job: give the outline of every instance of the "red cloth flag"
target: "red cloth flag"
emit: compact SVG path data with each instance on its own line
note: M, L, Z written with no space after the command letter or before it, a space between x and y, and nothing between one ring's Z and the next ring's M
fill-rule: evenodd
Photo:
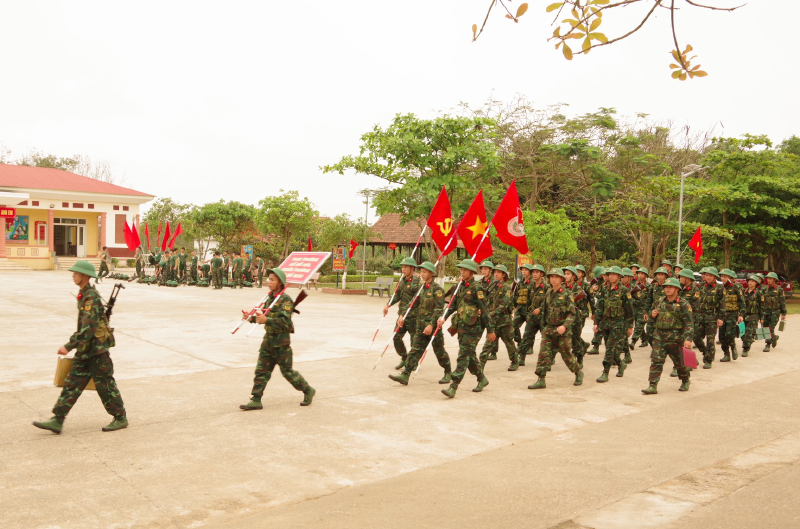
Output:
M351 258L353 257L355 250L359 245L360 244L356 241L351 239L350 242L349 252L348 257Z
M183 232L182 227L180 221L169 243L170 250L171 249L173 249L177 236L181 234Z
M701 228L702 227L698 226L697 230L689 242L688 246L695 251L694 263L698 264L701 256L703 255L703 248L702 241Z
M492 223L496 230L498 239L506 244L513 246L520 254L527 254L529 250L527 240L524 232L523 217L518 194L514 180L510 186L499 206L492 220Z
M490 236L488 232L488 225L483 198L481 189L459 224L457 231L459 237L463 243L466 251L478 264L484 259L492 255L493 251L491 245Z
M145 229L145 233L147 244L147 252L150 253L150 238L149 229L149 225L146 221Z
M135 249L134 240L132 231L125 219L124 230L124 236L126 244L129 250L134 251Z
M308 251L311 252L312 250L312 242L311 237L309 234L308 241Z
M455 249L457 245L455 239L455 227L453 222L450 202L444 185L427 222L427 226L431 229L432 239L441 252L441 256L444 257Z
M140 246L141 246L141 242L139 232L139 227L138 225L134 225L134 221L131 222L134 246L136 248Z
M170 238L170 228L169 221L167 221L166 228L165 227L164 237L161 244L161 250L164 251L167 249L167 245Z

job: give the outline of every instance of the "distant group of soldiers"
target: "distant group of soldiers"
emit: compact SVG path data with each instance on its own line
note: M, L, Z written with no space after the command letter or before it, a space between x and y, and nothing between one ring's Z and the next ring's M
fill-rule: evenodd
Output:
M196 250L191 250L188 254L185 248L160 250L156 249L152 254L146 255L142 247L137 247L134 257L136 274L131 280L146 277L148 265L152 266L153 276L158 284L182 284L204 286L212 285L216 289L220 289L224 286L243 288L244 286L263 287L263 281L268 269L266 261L259 256L253 257L249 252L243 255L238 252L215 251L212 258L203 261L198 256Z
M611 369L617 367L616 377L622 377L637 341L641 340L641 347L652 347L649 385L642 393L655 395L667 356L675 364L671 376L681 379L680 391L689 391L691 369L684 359L695 346L702 354L703 369L710 369L715 359L717 338L724 354L721 363L738 359L737 337L742 341L742 357L747 357L761 325L765 353L777 345L776 325L787 316L784 292L775 273L749 275L746 288L737 283L735 271L706 266L700 270L701 280L697 281L693 271L664 259L651 278L648 269L635 264L628 267L594 267L591 280L582 265L546 270L542 265L521 265L522 280L512 282L507 268L487 260L478 264L470 258L459 262L460 282L447 293L435 282L436 266L427 261L419 265L410 257L401 262L402 278L393 296L383 310L386 316L391 305L399 304L397 328L393 341L401 361L390 378L406 386L430 344L445 374L439 383L451 385L441 392L452 399L467 370L477 378L479 384L472 391L481 392L489 382L483 371L486 362L497 358L499 340L504 342L510 362L508 371L517 371L531 353L537 333L542 336L536 368L537 379L528 389L546 388L546 378L558 352L575 377L574 386L582 385L584 356L599 354L599 346L605 341L604 369L596 382L607 383ZM441 330L449 316L453 316L449 332L459 337L459 352L455 371L445 350ZM580 335L589 316L594 321L591 347ZM486 330L486 340L479 355L476 346ZM407 351L403 338L407 332L411 338L411 349Z

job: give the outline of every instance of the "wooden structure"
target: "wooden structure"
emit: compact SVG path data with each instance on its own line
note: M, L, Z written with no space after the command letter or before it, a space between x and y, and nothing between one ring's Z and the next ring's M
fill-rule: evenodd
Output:
M422 219L407 222L401 225L401 214L384 214L371 227L371 235L367 245L371 247L372 257L375 257L376 247L386 255L387 259L392 260L398 255L409 255L416 244L423 227L427 219ZM463 249L463 244L458 240L455 256L461 258L466 255ZM422 243L431 242L430 229L427 229Z

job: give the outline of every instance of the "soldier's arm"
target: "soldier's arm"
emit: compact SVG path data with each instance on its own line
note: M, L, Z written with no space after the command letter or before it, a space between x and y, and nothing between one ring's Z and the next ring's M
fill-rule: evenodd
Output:
M487 307L485 303L485 295L484 291L478 287L476 299L476 304L480 311L480 317L482 325L485 327L488 333L493 333L494 331L493 322L491 316Z
M80 310L80 329L75 332L64 346L69 351L73 349L81 349L88 345L93 338L100 322L102 321L103 313L103 305L98 296L85 301ZM86 309L87 303L89 304L89 310Z
M683 316L684 323L683 332L683 342L689 341L693 340L694 333L693 316L691 306L685 299L683 299L681 305Z
M386 305L391 306L397 303L401 302L401 299L406 288L407 281L404 275L400 280L394 294L394 298ZM405 310L402 303L399 307L402 313Z
M503 293L501 295L500 305L501 307L501 311L506 314L513 315L514 309L514 303L512 290L508 289Z
M444 298L444 291L438 288L434 294L434 300L435 304L431 319L428 324L435 328L438 323L438 319L443 316L444 312L445 303Z
M605 302L602 296L598 299L594 314L595 323L599 323L603 320L604 306Z

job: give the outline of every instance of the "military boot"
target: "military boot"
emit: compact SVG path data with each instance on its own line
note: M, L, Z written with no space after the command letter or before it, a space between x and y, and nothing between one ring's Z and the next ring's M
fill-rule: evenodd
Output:
M749 347L746 347L745 349L744 347L741 355L743 357L748 357L749 355Z
M476 392L481 392L489 383L488 379L485 375L481 380L479 380L478 384L472 391L478 393Z
M618 373L615 375L618 377L623 377L625 369L626 369L627 365L625 361L622 361L618 367Z
M528 386L528 389L542 389L546 388L546 384L545 379L546 378L540 377L539 378L535 383Z
M455 384L450 384L452 385L448 388L440 391L449 398L453 398L455 397L458 386Z
M32 424L38 428L48 430L54 433L59 434L61 433L63 425L64 417L57 417L55 416L50 419L46 421L34 421Z
M711 369L712 365L711 362L704 362L703 367L703 369Z
M260 398L252 397L249 403L238 406L243 410L249 411L250 410L257 410L264 409Z
M648 395L656 394L658 393L657 388L657 383L653 382L651 382L648 387L648 388L641 390L643 394Z
M387 376L391 379L403 385L408 385L409 377L409 375L405 373L401 373L399 374L394 374Z
M777 347L777 342L779 338L780 337L776 334L774 335L773 336L772 342L772 346L773 348Z
M638 338L633 338L629 344L629 350L634 350L635 345L638 340Z
M512 362L510 366L508 367L508 371L515 371L519 368L519 364L515 361L516 362Z
M302 406L309 406L312 402L316 392L315 389L309 386L304 392L304 400L299 404Z
M584 374L582 370L579 370L575 377L574 386L578 386L582 385Z
M722 359L720 359L720 362L729 362L732 360L728 351L725 351L725 353Z
M525 366L525 356L527 355L519 353L518 356L518 366L520 367Z
M630 351L626 351L625 357L624 359L625 363L629 364L632 363L632 359L631 356Z
M642 341L639 347L641 348L645 348L649 345L649 341L645 338L642 338Z
M488 356L487 360L497 360L497 357L496 353L492 353Z
M732 357L733 360L736 360L738 357L739 356L737 347L735 342L734 342L731 347Z
M451 382L452 378L452 374L448 371L449 372L445 372L443 378L439 380L439 384L446 384Z
M670 374L670 377L677 377L678 375L677 367L676 369L675 366Z
M690 381L691 380L687 379L683 381L679 389L679 391L680 391L684 392L689 390L690 385Z
M769 352L770 350L770 341L767 341L763 350L763 352Z
M586 354L591 355L599 355L599 345L593 345L591 349L588 350Z
M609 372L608 370L604 370L600 377L595 380L599 383L604 383L608 381L608 376Z
M128 424L128 421L125 415L121 417L115 417L113 421L102 429L103 432L107 432L114 431L122 429L127 428Z

